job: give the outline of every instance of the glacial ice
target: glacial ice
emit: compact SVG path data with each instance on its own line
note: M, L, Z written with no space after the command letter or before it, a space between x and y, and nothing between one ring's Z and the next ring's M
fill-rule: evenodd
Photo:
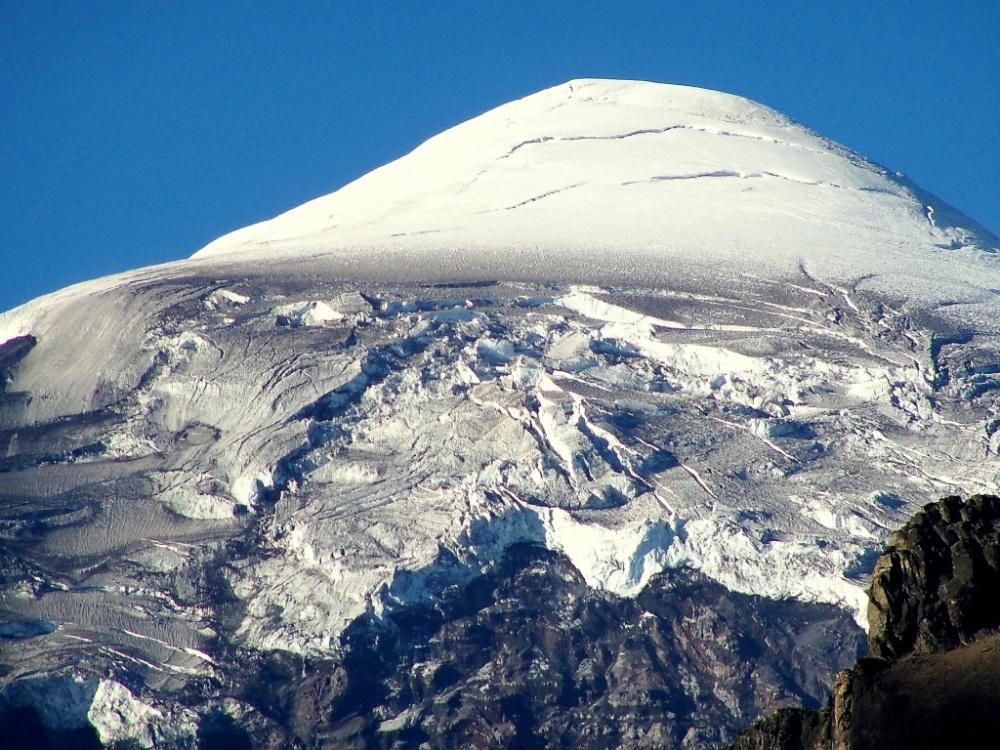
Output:
M86 678L75 675L28 678L14 683L4 692L3 698L11 706L31 706L36 708L46 726L59 730L73 730L92 725L102 745L111 746L118 744L145 749L174 742L184 745L195 741L197 722L194 712L181 710L174 714L143 703L126 687L115 680Z
M0 587L5 617L61 624L22 653L4 650L5 664L99 644L164 681L212 672L210 613L156 587L168 573L192 588L221 550L253 529L256 554L231 557L215 582L244 607L234 629L250 648L328 652L353 620L435 597L488 568L516 541L541 543L565 553L590 584L631 597L664 567L690 565L737 591L837 604L862 617L866 566L889 532L919 505L946 493L998 490L1000 359L1000 242L902 179L748 100L698 90L633 82L575 81L482 115L334 194L216 241L189 260L78 285L0 315L0 346L28 333L38 341L28 355L6 367L0 427L0 538L15 544L35 533L30 564Z

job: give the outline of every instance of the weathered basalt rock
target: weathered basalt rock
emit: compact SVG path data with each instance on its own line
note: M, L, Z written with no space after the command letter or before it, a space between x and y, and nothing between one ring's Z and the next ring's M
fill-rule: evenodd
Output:
M305 747L340 748L408 747L471 748L588 747L592 748L705 747L720 740L738 717L756 715L770 707L798 700L817 705L825 690L817 679L828 662L853 658L860 643L848 617L832 606L773 601L735 593L691 570L670 571L653 580L637 600L625 599L591 589L563 556L534 545L515 545L496 569L429 608L405 611L381 624L358 622L347 636L351 651L341 662L305 665L305 675L283 681L275 715Z
M909 653L936 653L971 643L980 631L1000 627L1000 501L999 497L980 495L963 502L960 497L950 497L924 507L905 527L891 536L887 548L874 568L868 611L870 656L893 661Z
M952 496L922 508L907 525L891 536L886 550L876 563L871 586L869 656L836 676L828 703L819 711L786 708L752 725L729 746L730 750L910 750L941 747L996 748L1000 739L1000 597L1000 497L980 495L966 501Z

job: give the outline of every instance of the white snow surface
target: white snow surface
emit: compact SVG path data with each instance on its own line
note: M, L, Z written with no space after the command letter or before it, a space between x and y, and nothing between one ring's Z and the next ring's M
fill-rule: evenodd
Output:
M887 535L923 503L954 492L997 491L1000 483L1000 246L992 235L904 180L747 99L677 86L588 79L549 89L452 128L405 157L332 194L210 244L191 260L102 279L55 293L0 316L0 344L31 334L36 346L6 373L0 494L3 534L31 526L25 503L69 510L33 554L80 555L92 566L72 580L13 579L0 590L0 606L21 621L60 622L58 630L33 640L63 655L76 641L143 657L164 680L213 670L203 652L214 635L207 614L151 587L145 574L192 568L257 522L262 553L230 561L226 580L247 608L238 632L249 646L306 652L331 650L350 621L429 599L491 567L510 544L529 540L564 552L591 585L629 597L666 566L690 565L737 591L837 604L864 620L866 575Z
M740 97L689 87L640 81L574 80L497 108L433 137L409 154L331 193L274 218L225 235L194 254L197 259L235 254L242 258L335 253L346 265L396 264L413 277L422 277L428 264L547 273L574 282L585 273L605 284L623 276L634 285L656 284L666 278L743 273L774 279L805 270L820 277L910 297L973 299L983 295L980 274L985 260L970 252L956 265L953 255L964 247L996 249L995 238L905 179L814 133L769 108Z

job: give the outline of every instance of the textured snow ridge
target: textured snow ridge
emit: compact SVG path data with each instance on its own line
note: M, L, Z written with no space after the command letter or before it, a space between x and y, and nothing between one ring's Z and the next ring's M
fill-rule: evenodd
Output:
M307 421L308 442L269 471L274 483L288 488L277 505L273 555L247 568L235 590L251 603L245 631L252 641L271 647L322 649L358 614L420 602L488 567L513 541L538 541L565 552L592 585L631 596L665 566L692 565L737 591L841 604L863 619L865 570L901 511L955 486L928 471L927 458L956 470L948 453L933 459L914 447L958 430L942 423L930 404L932 389L911 351L873 353L864 333L799 308L796 318L817 321L808 346L796 322L801 353L761 354L749 331L767 331L773 346L791 331L778 312L752 326L743 302L715 299L717 307L737 308L740 324L691 320L706 300L684 299L691 307L683 324L632 310L627 305L669 309L679 301L671 295L608 294L574 289L539 304L537 297L426 300L388 304L374 322L384 342L352 354L359 370L347 369L342 383L295 416ZM996 485L996 465L973 465L986 446L980 442L957 472L964 487ZM693 331L736 331L726 339L685 343ZM364 512L338 506L357 501Z
M530 540L564 552L592 586L631 596L664 567L691 565L736 591L838 604L861 618L867 573L886 536L920 505L948 493L997 492L1000 481L1000 249L995 239L917 188L757 104L714 92L633 82L574 81L493 111L434 138L416 151L327 197L213 243L192 260L87 282L0 315L0 546L9 570L0 583L1 657L10 679L84 659L103 675L106 661L158 687L216 673L214 644L234 638L245 646L311 653L337 649L348 624L433 598L489 568L510 544Z
M37 343L9 376L3 513L0 530L12 544L30 537L36 566L8 578L0 595L5 613L38 635L8 641L31 647L4 650L12 663L94 649L165 682L214 672L211 647L219 618L192 601L207 562L228 541L256 527L254 552L229 558L219 575L243 609L231 626L247 646L315 653L337 648L351 621L428 600L489 568L512 542L534 541L564 552L591 585L631 597L663 568L690 565L737 591L837 604L862 617L867 572L887 534L919 505L949 492L997 491L997 352L988 333L958 337L870 295L823 284L804 274L795 282L748 282L737 290L678 291L490 282L470 287L304 282L269 269L264 277L222 287L181 267L152 285L130 286L50 310L31 326ZM17 399L25 384L54 383L50 361L75 360L73 386L37 399ZM58 488L26 512L22 501L44 475ZM107 314L84 347L77 338L81 322L115 308L132 314ZM325 320L290 326L287 311L320 309Z

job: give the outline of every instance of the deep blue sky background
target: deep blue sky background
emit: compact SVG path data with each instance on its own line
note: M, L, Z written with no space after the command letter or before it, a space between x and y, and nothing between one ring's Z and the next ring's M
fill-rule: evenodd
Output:
M998 0L818 2L783 1L649 2L294 2L48 2L44 0L0 0L0 311L73 282L144 265L184 258L226 231L259 221L331 190L410 150L429 136L493 107L574 77L601 77L642 79L709 87L755 99L899 172L991 229L1000 233L1000 7Z

